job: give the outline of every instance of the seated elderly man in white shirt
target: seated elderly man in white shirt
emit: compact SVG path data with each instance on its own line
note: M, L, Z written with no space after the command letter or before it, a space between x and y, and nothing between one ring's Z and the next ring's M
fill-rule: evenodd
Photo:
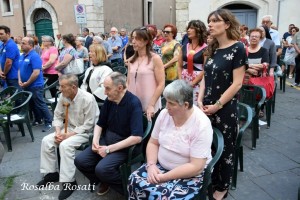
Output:
M65 199L69 197L77 187L77 184L75 180L75 172L76 168L74 164L75 150L84 143L88 142L89 137L88 133L91 132L99 115L99 108L93 95L78 88L78 79L76 75L69 74L67 75L63 75L59 77L59 88L62 94L59 99L54 114L54 120L52 124L55 128L55 132L48 135L43 138L41 146L41 155L40 172L46 174L42 180L36 184L39 187L45 187L54 182L61 181L63 187L59 195L58 199ZM55 150L58 146L61 158L59 173L56 170L56 163L57 159Z

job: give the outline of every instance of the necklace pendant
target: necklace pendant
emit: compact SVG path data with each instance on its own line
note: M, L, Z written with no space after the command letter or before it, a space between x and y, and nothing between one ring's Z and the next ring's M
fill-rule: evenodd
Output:
M195 54L195 50L191 50L190 49L189 54L194 55Z

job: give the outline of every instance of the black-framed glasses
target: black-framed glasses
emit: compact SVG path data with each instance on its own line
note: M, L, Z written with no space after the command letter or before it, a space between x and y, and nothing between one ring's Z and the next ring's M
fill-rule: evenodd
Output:
M172 32L170 31L165 31L164 29L163 33L166 34L170 34Z

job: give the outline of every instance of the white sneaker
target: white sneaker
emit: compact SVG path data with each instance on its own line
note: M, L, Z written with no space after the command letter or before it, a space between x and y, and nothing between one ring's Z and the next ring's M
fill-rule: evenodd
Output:
M300 86L300 84L296 83L294 83L290 85L292 86L290 87L296 87Z

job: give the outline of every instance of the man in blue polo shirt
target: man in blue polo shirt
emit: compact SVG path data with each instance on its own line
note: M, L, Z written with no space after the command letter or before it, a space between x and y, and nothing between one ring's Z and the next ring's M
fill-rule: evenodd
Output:
M3 47L0 52L0 66L1 64L0 73L0 79L5 80L8 86L13 86L19 88L17 89L21 89L18 84L18 65L20 54L19 50L16 44L10 37L10 28L6 26L0 26L0 39L3 43Z
M101 110L98 122L94 129L93 144L75 158L75 166L89 179L91 184L96 184L100 182L100 186L98 191L98 195L103 195L108 192L109 188L111 187L120 193L123 193L122 183L119 168L127 159L129 147L141 142L143 134L143 119L142 108L140 100L126 89L126 76L118 72L113 72L105 78L104 83L105 93L107 97Z
M107 42L111 45L113 51L113 55L110 58L111 63L118 63L116 64L121 65L123 63L122 56L122 40L118 34L118 29L116 27L112 27L110 33L111 37L110 38L109 37Z
M30 106L33 111L35 119L35 122L41 122L42 119L44 119L44 125L43 132L49 131L52 126L52 117L46 104L44 101L43 94L44 83L42 69L42 61L39 55L33 50L34 44L34 40L29 37L25 37L22 39L21 48L24 54L20 57L19 64L19 69L18 74L19 84L23 89L23 90L32 92L32 97L30 101Z

